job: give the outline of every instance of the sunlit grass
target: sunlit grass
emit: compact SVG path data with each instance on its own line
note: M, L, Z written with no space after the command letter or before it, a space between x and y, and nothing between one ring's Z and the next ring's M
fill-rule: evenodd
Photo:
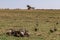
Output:
M60 32L60 10L0 10L0 40L60 40L59 36L60 38L60 36L55 33L59 33ZM30 37L20 37L8 36L5 34L8 28L9 29L12 28L16 30L22 28L24 28L28 30L29 32L30 34L31 32ZM49 32L50 28L54 28L52 27L57 27L58 31L53 33L50 33L50 30ZM37 35L39 33L42 35L38 36L36 35L34 29L35 27L39 28L38 29ZM37 23L38 21L38 26L36 26L36 21ZM57 26L56 23L57 21L59 24Z

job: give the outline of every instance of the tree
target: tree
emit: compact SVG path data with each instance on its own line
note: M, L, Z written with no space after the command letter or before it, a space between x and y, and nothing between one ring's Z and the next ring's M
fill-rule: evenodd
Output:
M36 8L29 6L31 5L27 5L28 10L34 9Z

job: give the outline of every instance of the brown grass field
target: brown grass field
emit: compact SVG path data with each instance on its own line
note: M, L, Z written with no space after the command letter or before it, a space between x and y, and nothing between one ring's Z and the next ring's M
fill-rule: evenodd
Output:
M0 10L0 40L60 40L60 10L10 10L6 9L8 10L4 9L6 10ZM23 28L28 30L30 34L30 37L19 37L9 36L5 35L5 34L8 29L12 29L11 28L15 30L17 30ZM57 29L57 31L52 33L48 30L55 28L54 27L58 28ZM39 29L38 30L36 33L34 30L35 27ZM38 21L38 26L36 26L36 24ZM58 23L58 24L55 23L59 22ZM38 37L38 35L39 35L39 36Z

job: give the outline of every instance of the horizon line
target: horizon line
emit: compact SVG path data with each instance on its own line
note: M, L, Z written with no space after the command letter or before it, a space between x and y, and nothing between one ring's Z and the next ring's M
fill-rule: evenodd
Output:
M1 9L28 9L26 8L0 8ZM60 8L34 8L37 9L60 9Z

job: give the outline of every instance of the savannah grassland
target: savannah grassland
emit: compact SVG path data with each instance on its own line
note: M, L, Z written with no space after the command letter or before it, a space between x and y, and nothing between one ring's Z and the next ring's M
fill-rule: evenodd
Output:
M0 10L0 40L60 40L60 10ZM23 28L27 29L29 31L30 35L30 37L20 37L8 36L5 34L8 29L12 29L11 28L15 30L17 30ZM54 28L55 26L57 29L57 31L53 33L52 34L49 30ZM34 30L35 27L39 28L38 29L38 30L36 33ZM36 24L38 21L38 26L36 26ZM59 22L58 23L58 24L55 23ZM36 35L40 34L39 35L39 36Z

